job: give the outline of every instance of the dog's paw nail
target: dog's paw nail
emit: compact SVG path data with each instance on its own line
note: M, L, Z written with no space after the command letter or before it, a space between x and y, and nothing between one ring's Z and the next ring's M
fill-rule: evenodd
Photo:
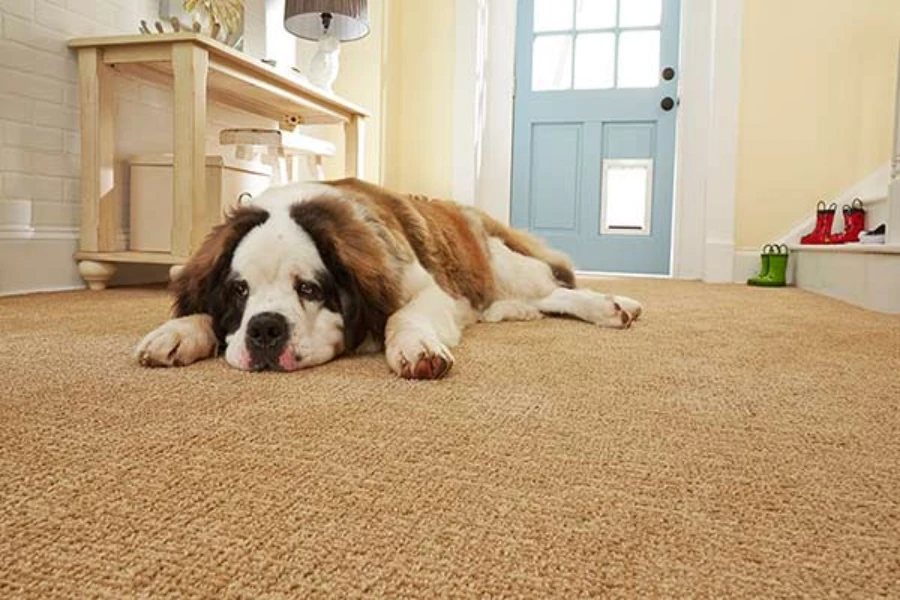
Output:
M447 374L452 365L452 361L450 361L441 356L434 356L432 359L432 371L435 378L440 378Z
M180 347L180 343L179 343L174 345L174 346L168 354L167 357L167 361L171 364L178 366L176 363L178 362L177 357L177 353Z

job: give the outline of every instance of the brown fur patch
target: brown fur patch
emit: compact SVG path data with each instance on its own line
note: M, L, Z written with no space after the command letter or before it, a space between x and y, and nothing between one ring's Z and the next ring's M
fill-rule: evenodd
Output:
M375 185L353 179L329 182L337 188L351 192L380 223L389 230L394 239L402 238L422 265L445 291L456 298L465 298L477 309L484 309L494 300L494 282L484 238L475 231L459 205L448 201L428 199L422 196L400 196Z
M351 338L357 346L370 333L374 339L381 339L387 317L402 306L400 271L396 253L390 250L394 240L387 240L358 214L353 203L326 197L319 199L313 199L294 205L291 209L291 216L312 238L322 259L338 287L344 291L344 307L345 327L351 330Z

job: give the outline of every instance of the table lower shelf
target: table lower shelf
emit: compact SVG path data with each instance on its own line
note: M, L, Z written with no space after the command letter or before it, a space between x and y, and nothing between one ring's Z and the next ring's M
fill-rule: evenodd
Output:
M79 261L86 261L120 263L154 264L169 265L178 265L186 263L186 259L162 252L124 251L105 252L79 251L74 254L74 258Z

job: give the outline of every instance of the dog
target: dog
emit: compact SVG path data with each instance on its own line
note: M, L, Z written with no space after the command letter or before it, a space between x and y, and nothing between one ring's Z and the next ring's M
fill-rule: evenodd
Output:
M144 337L135 349L139 364L150 367L183 366L224 353L227 364L246 371L292 371L318 366L347 353L384 351L388 365L395 375L410 379L436 379L444 377L455 363L450 349L459 343L464 329L472 323L540 319L547 315L569 316L601 326L625 329L643 313L637 301L577 287L571 260L528 233L505 226L478 209L449 201L396 193L357 179L291 184L266 190L249 204L233 209L209 234L172 282L174 317Z

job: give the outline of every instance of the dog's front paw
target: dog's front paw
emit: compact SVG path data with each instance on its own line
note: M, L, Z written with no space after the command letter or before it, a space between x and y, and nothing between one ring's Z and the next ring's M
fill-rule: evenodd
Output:
M438 379L444 377L450 370L454 363L454 359L448 348L434 336L423 336L415 332L402 332L386 344L386 355L389 366L399 376L408 379Z
M141 365L147 367L162 367L185 366L202 359L208 358L214 354L217 344L212 325L212 318L208 315L192 315L168 321L144 337L135 349L135 356Z

